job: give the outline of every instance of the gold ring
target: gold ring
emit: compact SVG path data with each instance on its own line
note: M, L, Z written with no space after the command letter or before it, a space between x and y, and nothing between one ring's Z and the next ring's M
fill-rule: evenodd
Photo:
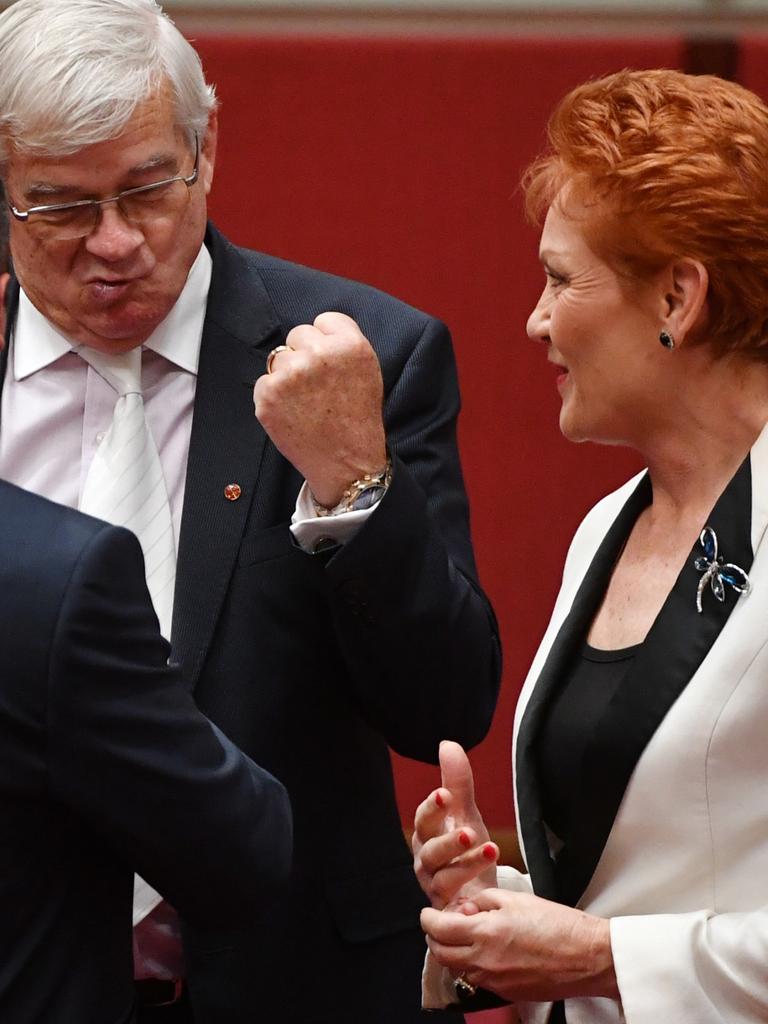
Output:
M281 344L270 351L267 357L266 364L266 370L267 374L272 374L272 367L274 359L280 353L288 351L293 351L292 347L285 344Z
M454 986L456 994L460 1001L469 999L475 996L477 990L475 985L468 981L462 972L458 977L454 979Z

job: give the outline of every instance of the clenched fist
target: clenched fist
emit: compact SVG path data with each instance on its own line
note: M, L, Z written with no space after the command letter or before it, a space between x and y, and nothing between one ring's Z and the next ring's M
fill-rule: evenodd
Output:
M303 476L316 500L323 506L332 507L339 502L347 485L367 474L381 471L386 463L385 435L382 416L383 388L380 367L374 351L354 320L342 313L327 312L318 316L312 325L300 325L290 330L285 343L291 350L278 353L273 360L270 374L261 375L254 388L254 406L257 417L275 445Z

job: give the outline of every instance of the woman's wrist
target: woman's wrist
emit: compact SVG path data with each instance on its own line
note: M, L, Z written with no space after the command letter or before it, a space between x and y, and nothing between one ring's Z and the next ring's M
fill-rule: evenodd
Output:
M598 996L619 999L619 992L612 951L610 933L610 920L589 915L584 915L584 923L588 929L586 944L588 964L588 989L583 995Z

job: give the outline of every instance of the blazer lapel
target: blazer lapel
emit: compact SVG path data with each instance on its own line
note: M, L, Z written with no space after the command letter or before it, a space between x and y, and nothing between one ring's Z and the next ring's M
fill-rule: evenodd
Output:
M616 518L598 549L575 597L570 611L557 635L526 707L518 730L515 771L518 816L527 865L536 893L550 899L558 899L554 865L543 817L535 760L535 743L543 712L580 644L603 598L610 575L626 540L638 516L651 500L650 483L646 473L641 479Z
M255 380L265 369L267 352L282 341L282 329L258 275L245 256L210 227L205 239L213 258L213 270L200 357L179 544L172 637L173 658L183 666L185 681L193 689L201 670L221 610L256 487L267 437L253 413L252 390ZM242 492L237 500L226 500L225 487L232 482L238 484Z

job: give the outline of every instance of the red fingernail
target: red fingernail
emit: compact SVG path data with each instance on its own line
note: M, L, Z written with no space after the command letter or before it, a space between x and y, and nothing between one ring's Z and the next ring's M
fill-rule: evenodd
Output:
M435 796L435 801L438 807L443 808L444 806L444 801L439 791L436 791Z
M465 831L461 831L458 837L459 841L465 848L469 848L471 845L471 840L469 836Z
M484 845L484 846L482 851L484 858L490 861L495 861L497 855L495 845L488 843Z

